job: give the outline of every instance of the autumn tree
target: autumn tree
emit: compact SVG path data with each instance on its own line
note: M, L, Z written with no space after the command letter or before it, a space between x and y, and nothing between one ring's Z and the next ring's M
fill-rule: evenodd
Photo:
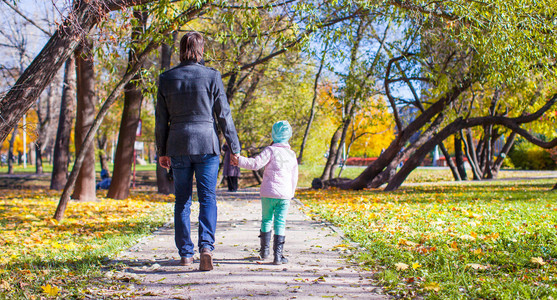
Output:
M76 70L77 78L76 83L77 97L75 133L75 143L76 153L81 151L85 153L83 165L79 172L72 198L84 201L88 201L96 199L95 176L95 156L94 145L85 145L85 139L87 134L91 128L95 117L95 108L97 100L95 93L95 83L93 53L93 42L86 38L76 53Z
M72 126L75 115L76 98L75 89L75 59L72 55L67 61L64 68L64 76L62 90L62 95L60 105L60 109L53 158L53 170L52 170L50 187L51 189L60 190L64 188L67 178L70 154L70 139Z
M494 22L492 18L488 21L486 16L491 15L482 5L470 5L466 10L445 1L428 6L442 9L442 14L434 13L425 5L419 7L421 13L411 17L422 20L414 24L433 26L441 31L427 31L438 34L438 41L442 40L454 42L453 54L447 52L439 59L432 59L436 56L431 56L431 64L427 65L429 58L421 53L421 59L413 61L419 63L422 68L413 68L420 71L416 79L425 78L434 89L430 101L423 112L416 117L413 121L403 128L400 121L396 121L400 132L389 148L356 179L342 184L345 188L364 188L377 177L394 158L401 155L400 149L405 146L411 136L420 131L419 144L413 143L405 151L412 163L407 163L397 174L390 179L387 189L391 190L398 187L407 175L433 147L432 141L442 142L441 134L460 126L478 126L473 122L457 122L458 126L453 124L451 119L447 119L448 109L454 105L462 94L475 84L481 82L492 85L503 80L512 82L524 76L531 76L533 58L530 51L524 51L511 59L500 54L506 42L498 39L505 34L516 33L516 29L505 31L509 28L498 25L510 23L506 15ZM532 121L529 116L522 119L511 119L483 118L482 122L500 122L518 133L523 134L540 145L548 146L552 144L539 142L525 131L520 129L519 123L527 120ZM546 40L547 33L537 31L536 24L529 23L529 25L520 29L522 33L540 35L540 40ZM539 43L522 43L523 36L519 36L516 48L513 51L522 47L532 47L533 49L547 49L547 44ZM495 38L500 44L493 44L493 40L486 40L477 37L488 36L485 31L501 33ZM535 11L528 10L528 13L544 18L543 11L539 5ZM438 72L446 68L442 57L451 65L451 73ZM502 3L497 2L493 5L501 10L509 9ZM410 53L400 52L405 58L414 57ZM538 53L539 59L544 60L544 50ZM456 64L459 60L452 59L455 53L460 59L460 63ZM540 76L547 76L552 74L541 71ZM425 77L423 67L429 70ZM502 56L506 59L490 59ZM455 25L465 23L465 27ZM517 59L524 63L516 64ZM461 19L454 16L463 15ZM517 14L517 11L512 11L511 14Z
M107 197L115 199L125 199L129 196L130 179L130 175L133 162L136 159L134 149L135 145L137 128L140 120L141 108L143 97L142 93L138 86L138 81L141 76L137 73L126 86L124 94L124 104L120 127L120 131L118 137L118 143L116 148L115 163L113 171L113 177L108 192ZM137 54L140 50L134 44L139 44L139 38L145 33L147 18L147 12L137 9L133 13L135 23L132 29L131 36L132 45L129 51L128 68L137 62Z
M156 172L157 188L159 193L166 194L170 194L175 192L174 182L169 178L170 176L169 172L158 163L158 156L156 159ZM169 69L171 65L173 51L177 38L177 33L176 31L172 33L172 38L170 43L162 43L160 51L160 66L162 72Z

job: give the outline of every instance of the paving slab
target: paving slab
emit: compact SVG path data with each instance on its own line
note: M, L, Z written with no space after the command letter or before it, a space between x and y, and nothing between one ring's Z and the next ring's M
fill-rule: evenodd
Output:
M390 297L382 294L381 288L373 284L371 273L350 262L344 256L348 250L342 245L347 243L336 229L325 222L313 220L304 213L302 205L297 200L292 201L287 220L285 254L290 263L278 266L271 264L272 260L262 261L258 259L259 235L261 213L258 189L242 189L235 193L218 190L218 220L215 249L213 253L215 268L209 272L199 271L199 253L194 256L194 264L190 266L178 266L179 258L174 242L174 231L171 222L156 232L120 254L113 262L124 266L121 271L106 276L127 281L127 288L134 295L134 299L327 299L386 299ZM192 207L192 235L197 246L197 200Z

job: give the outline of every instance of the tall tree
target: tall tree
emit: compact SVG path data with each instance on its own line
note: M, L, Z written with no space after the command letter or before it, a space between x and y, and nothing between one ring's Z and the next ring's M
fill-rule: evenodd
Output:
M60 83L58 75L49 87L45 96L40 98L35 105L36 120L35 133L36 138L34 143L36 174L43 174L43 155L51 156L52 147L54 143L53 139L54 135L56 119L54 115L55 112L59 106L59 102L60 96L56 91Z
M14 145L16 140L18 128L18 127L17 123L16 125L13 129L11 137L9 142L8 155L7 159L8 167L7 174L14 174L14 165L16 157L15 158L14 151Z
M328 38L325 44L324 48L322 51L322 56L320 62L319 67L316 74L313 89L313 96L307 124L302 141L297 160L300 165L303 161L303 154L305 146L307 142L313 121L315 117L319 82L324 65L328 47Z
M349 57L349 65L347 74L342 74L344 85L341 90L341 97L343 105L342 110L342 122L331 139L329 154L321 178L323 180L327 180L335 177L334 175L336 168L347 153L345 151L345 145L348 132L355 115L360 109L361 105L369 98L374 91L373 83L376 79L374 75L378 68L389 26L385 27L383 37L378 39L379 44L374 46L373 51L366 51L362 50L362 46L368 46L370 36L367 32L376 32L373 24L375 16L371 14L367 16L358 16L350 23L342 28L349 28L348 33L340 32L343 35L347 36L346 46L350 48Z
M423 159L427 153L431 151L435 145L462 129L480 126L494 125L496 124L505 126L521 135L531 142L543 148L549 149L557 146L557 138L550 141L546 142L536 137L520 126L524 124L536 121L557 102L557 94L554 94L546 103L535 112L525 116L521 116L513 118L497 116L489 116L471 118L465 119L461 117L458 118L446 126L425 143L408 159L404 165L388 184L385 190L390 191L397 189L411 172L412 170L416 168Z
M130 67L123 76L121 80L117 83L99 110L91 128L88 132L83 143L83 147L87 148L93 143L94 137L102 122L109 110L116 100L119 94L124 90L124 86L132 79L139 70L141 66L147 59L150 53L157 48L161 44L162 40L159 35L147 41L145 47L137 57L137 62ZM86 151L78 151L74 165L63 191L58 205L53 217L58 221L63 218L65 210L70 199L70 194L74 189L77 180L78 174L83 164L86 155ZM171 24L184 24L203 14L207 8L208 4L204 2L200 4L198 3L186 9L181 9L177 15L167 22ZM158 34L163 36L172 33L174 27L170 26L164 26L158 27L159 24L153 24L154 29L149 28L148 32L156 33L155 30L159 30Z
M31 107L45 88L52 80L58 71L81 42L82 38L87 35L94 25L107 17L109 12L132 6L139 5L154 1L152 0L76 0L65 19L40 52L22 74L14 85L0 101L0 106L4 119L0 124L0 141L4 141L16 124ZM200 1L200 6L208 1Z
M64 75L62 96L60 106L60 111L53 158L53 171L52 171L50 187L52 189L59 190L63 189L67 179L68 169L70 154L70 148L69 150L72 125L75 114L76 97L75 92L75 60L74 56L70 56L66 62L64 70Z
M108 136L106 132L99 132L99 133L96 138L97 144L97 149L101 170L105 169L103 170L109 171L108 158L107 152L106 151L108 143Z
M462 180L467 180L468 178L465 167L464 162L462 148L462 140L459 134L456 134L452 137L454 138L455 160L456 166L461 179Z
M74 192L71 198L86 201L96 200L95 163L95 153L93 144L85 145L85 137L91 128L95 118L95 107L96 103L95 90L94 64L92 50L93 52L93 42L88 39L84 39L82 44L76 52L77 94L77 99L75 133L75 144L76 152L84 151L86 153L83 164L78 175Z
M174 189L174 182L171 180L169 171L162 167L158 163L158 158L157 156L156 171L156 176L158 192L162 194L173 194L175 190ZM171 45L166 43L162 43L160 51L160 61L161 71L164 71L170 68L174 46L177 36L176 30L172 35Z
M133 162L136 158L134 149L136 138L136 133L140 119L143 96L139 86L140 75L137 72L130 82L126 85L124 93L124 106L121 120L117 146L116 150L113 176L107 197L115 199L125 199L129 196L130 182L130 175ZM139 10L134 10L134 17L137 22L133 28L131 35L132 45L129 51L129 58L128 69L138 62L137 52L140 51L133 45L139 43L139 38L144 34L147 20L147 12Z

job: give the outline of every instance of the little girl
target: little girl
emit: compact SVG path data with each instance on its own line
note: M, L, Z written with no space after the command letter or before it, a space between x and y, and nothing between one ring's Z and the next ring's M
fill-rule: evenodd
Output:
M285 241L285 219L289 208L290 202L294 195L298 177L298 167L296 155L290 148L288 142L293 133L290 124L286 121L277 121L272 128L272 134L273 144L267 147L257 156L253 158L239 157L238 162L239 167L252 170L258 170L265 166L262 184L260 190L262 209L262 220L260 234L260 258L265 259L269 257L269 252L271 236L271 228L274 227L275 232L273 245L274 257L273 265L286 264L288 261L282 254Z

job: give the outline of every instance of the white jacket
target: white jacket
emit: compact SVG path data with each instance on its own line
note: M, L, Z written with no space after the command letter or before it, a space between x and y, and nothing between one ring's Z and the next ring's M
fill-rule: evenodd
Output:
M262 184L260 190L261 197L281 199L290 199L294 197L296 187L298 178L298 166L295 152L291 150L289 144L277 143L267 147L257 156L253 158L248 158L241 156L239 159L239 167L252 170L258 170L265 167Z

